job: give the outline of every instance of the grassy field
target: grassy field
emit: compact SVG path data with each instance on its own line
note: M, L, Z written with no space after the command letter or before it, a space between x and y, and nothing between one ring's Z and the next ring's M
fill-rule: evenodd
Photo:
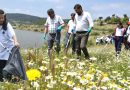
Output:
M31 49L21 50L22 57L24 61L25 68L27 72L28 77L29 81L23 81L21 80L20 82L12 83L6 81L0 83L0 90L130 90L130 51L126 51L122 46L122 51L118 60L115 56L114 45L110 44L106 45L95 45L95 37L104 35L111 34L112 30L115 26L106 26L100 27L96 26L90 36L88 44L88 50L92 59L92 63L87 60L83 58L85 56L82 56L80 61L76 60L76 55L71 55L71 48L69 51L67 56L66 57L63 51L63 46L59 56L56 55L55 50L53 53L53 60L50 62L49 58L47 54L47 46L43 46L42 48L36 49Z

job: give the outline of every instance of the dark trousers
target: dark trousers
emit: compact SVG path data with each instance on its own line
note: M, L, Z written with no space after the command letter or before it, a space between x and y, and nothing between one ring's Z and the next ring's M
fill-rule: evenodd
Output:
M3 69L5 66L7 61L5 60L0 60L0 81L3 81Z
M59 32L55 33L49 33L48 38L48 50L51 50L55 41L56 44L56 47L55 48L57 53L59 53L60 49L60 41L61 33Z
M81 50L82 50L84 54L86 59L89 59L89 54L86 46L87 44L88 39L89 35L87 32L83 31L81 32L76 32L76 49L78 58L80 55L81 57Z
M76 34L66 33L65 42L64 46L66 50L67 48L68 50L68 48L70 44L71 41L72 49L72 53L76 51L76 39L75 41ZM68 43L68 47L67 45ZM73 38L70 38L71 37ZM69 40L70 39L72 40Z
M123 36L116 36L115 39L115 50L118 55L121 50L121 48L123 40Z

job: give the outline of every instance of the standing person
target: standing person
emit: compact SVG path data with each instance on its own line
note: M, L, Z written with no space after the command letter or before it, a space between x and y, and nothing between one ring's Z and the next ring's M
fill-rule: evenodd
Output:
M13 63L13 62L9 62L10 60L11 55L12 57L12 51L11 53L12 49L16 46L17 47L19 47L19 42L18 44L17 40L14 30L9 22L7 22L6 15L4 11L0 9L0 81L3 81L3 76L5 77L6 79L5 75L3 75L3 73L4 70L11 74L16 74L17 71L15 70L19 70L21 69L21 65L20 68L16 68L20 65L16 65L16 67L15 67L13 67L14 64L13 65L11 64L13 66L11 68L9 65L10 65L10 63ZM7 68L5 69L6 66L8 67L10 68ZM13 71L10 71L8 72L9 69ZM24 70L23 68L22 66L22 70ZM5 65L7 64L9 64L7 65L9 66ZM16 56L19 58L17 55ZM17 62L19 62L18 60ZM16 62L15 64L17 64ZM15 73L12 73L13 72ZM24 73L25 75L25 72Z
M125 38L124 36L125 40L125 41L124 45L125 43L125 47L127 50L130 49L130 20L127 24Z
M75 38L76 34L75 29L75 22L74 24L75 13L71 13L71 20L69 20L67 27L67 31L65 39L65 53L67 54L68 49L70 42L71 36L72 38L72 42L71 40L72 46L72 53L73 55L76 51L76 43Z
M128 37L130 34L130 29L129 31L130 27L130 22L127 22L126 31L125 29L124 35L123 42L125 46L126 51L127 50L130 48L129 43L130 43L129 39L130 41L130 36L128 39Z
M115 30L114 39L115 39L114 42L115 40L115 45L116 57L118 57L121 51L121 47L123 42L124 32L125 32L125 28L123 28L123 26L122 22L119 22Z
M81 54L81 50L82 50L84 54L86 59L89 59L90 57L87 49L86 46L88 40L89 34L91 31L93 27L93 21L89 12L83 11L82 6L80 4L76 4L74 7L74 9L76 13L75 17L76 31L76 42L77 56L78 56L77 59L80 59Z
M49 9L47 12L48 16L49 16L46 21L45 26L45 34L49 33L48 34L48 54L51 59L52 52L52 48L55 41L56 43L56 51L58 55L60 51L60 45L61 31L62 30L64 26L64 22L60 16L56 15L55 14L54 10L53 9Z

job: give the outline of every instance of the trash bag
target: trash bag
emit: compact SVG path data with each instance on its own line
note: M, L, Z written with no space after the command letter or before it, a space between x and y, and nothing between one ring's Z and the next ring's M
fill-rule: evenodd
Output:
M11 53L9 57L9 60L8 60L6 65L3 70L3 77L6 78L7 78L8 75L13 75L19 78L20 79L27 80L26 72L25 71L24 66L20 53L19 48L15 46L15 47L12 48Z

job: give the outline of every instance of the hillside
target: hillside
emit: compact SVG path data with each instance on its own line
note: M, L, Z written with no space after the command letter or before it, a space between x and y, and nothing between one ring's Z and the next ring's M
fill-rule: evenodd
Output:
M7 13L7 17L8 21L9 21L14 24L14 23L23 24L30 24L43 25L45 23L46 19L47 18L43 18L36 16L29 15L25 14L15 13ZM65 23L69 22L68 21L68 19L64 19Z
M15 13L7 13L7 18L10 22L14 23L25 24L40 24L40 25L44 23L45 23L45 18L43 18L36 16L29 15L25 14Z

